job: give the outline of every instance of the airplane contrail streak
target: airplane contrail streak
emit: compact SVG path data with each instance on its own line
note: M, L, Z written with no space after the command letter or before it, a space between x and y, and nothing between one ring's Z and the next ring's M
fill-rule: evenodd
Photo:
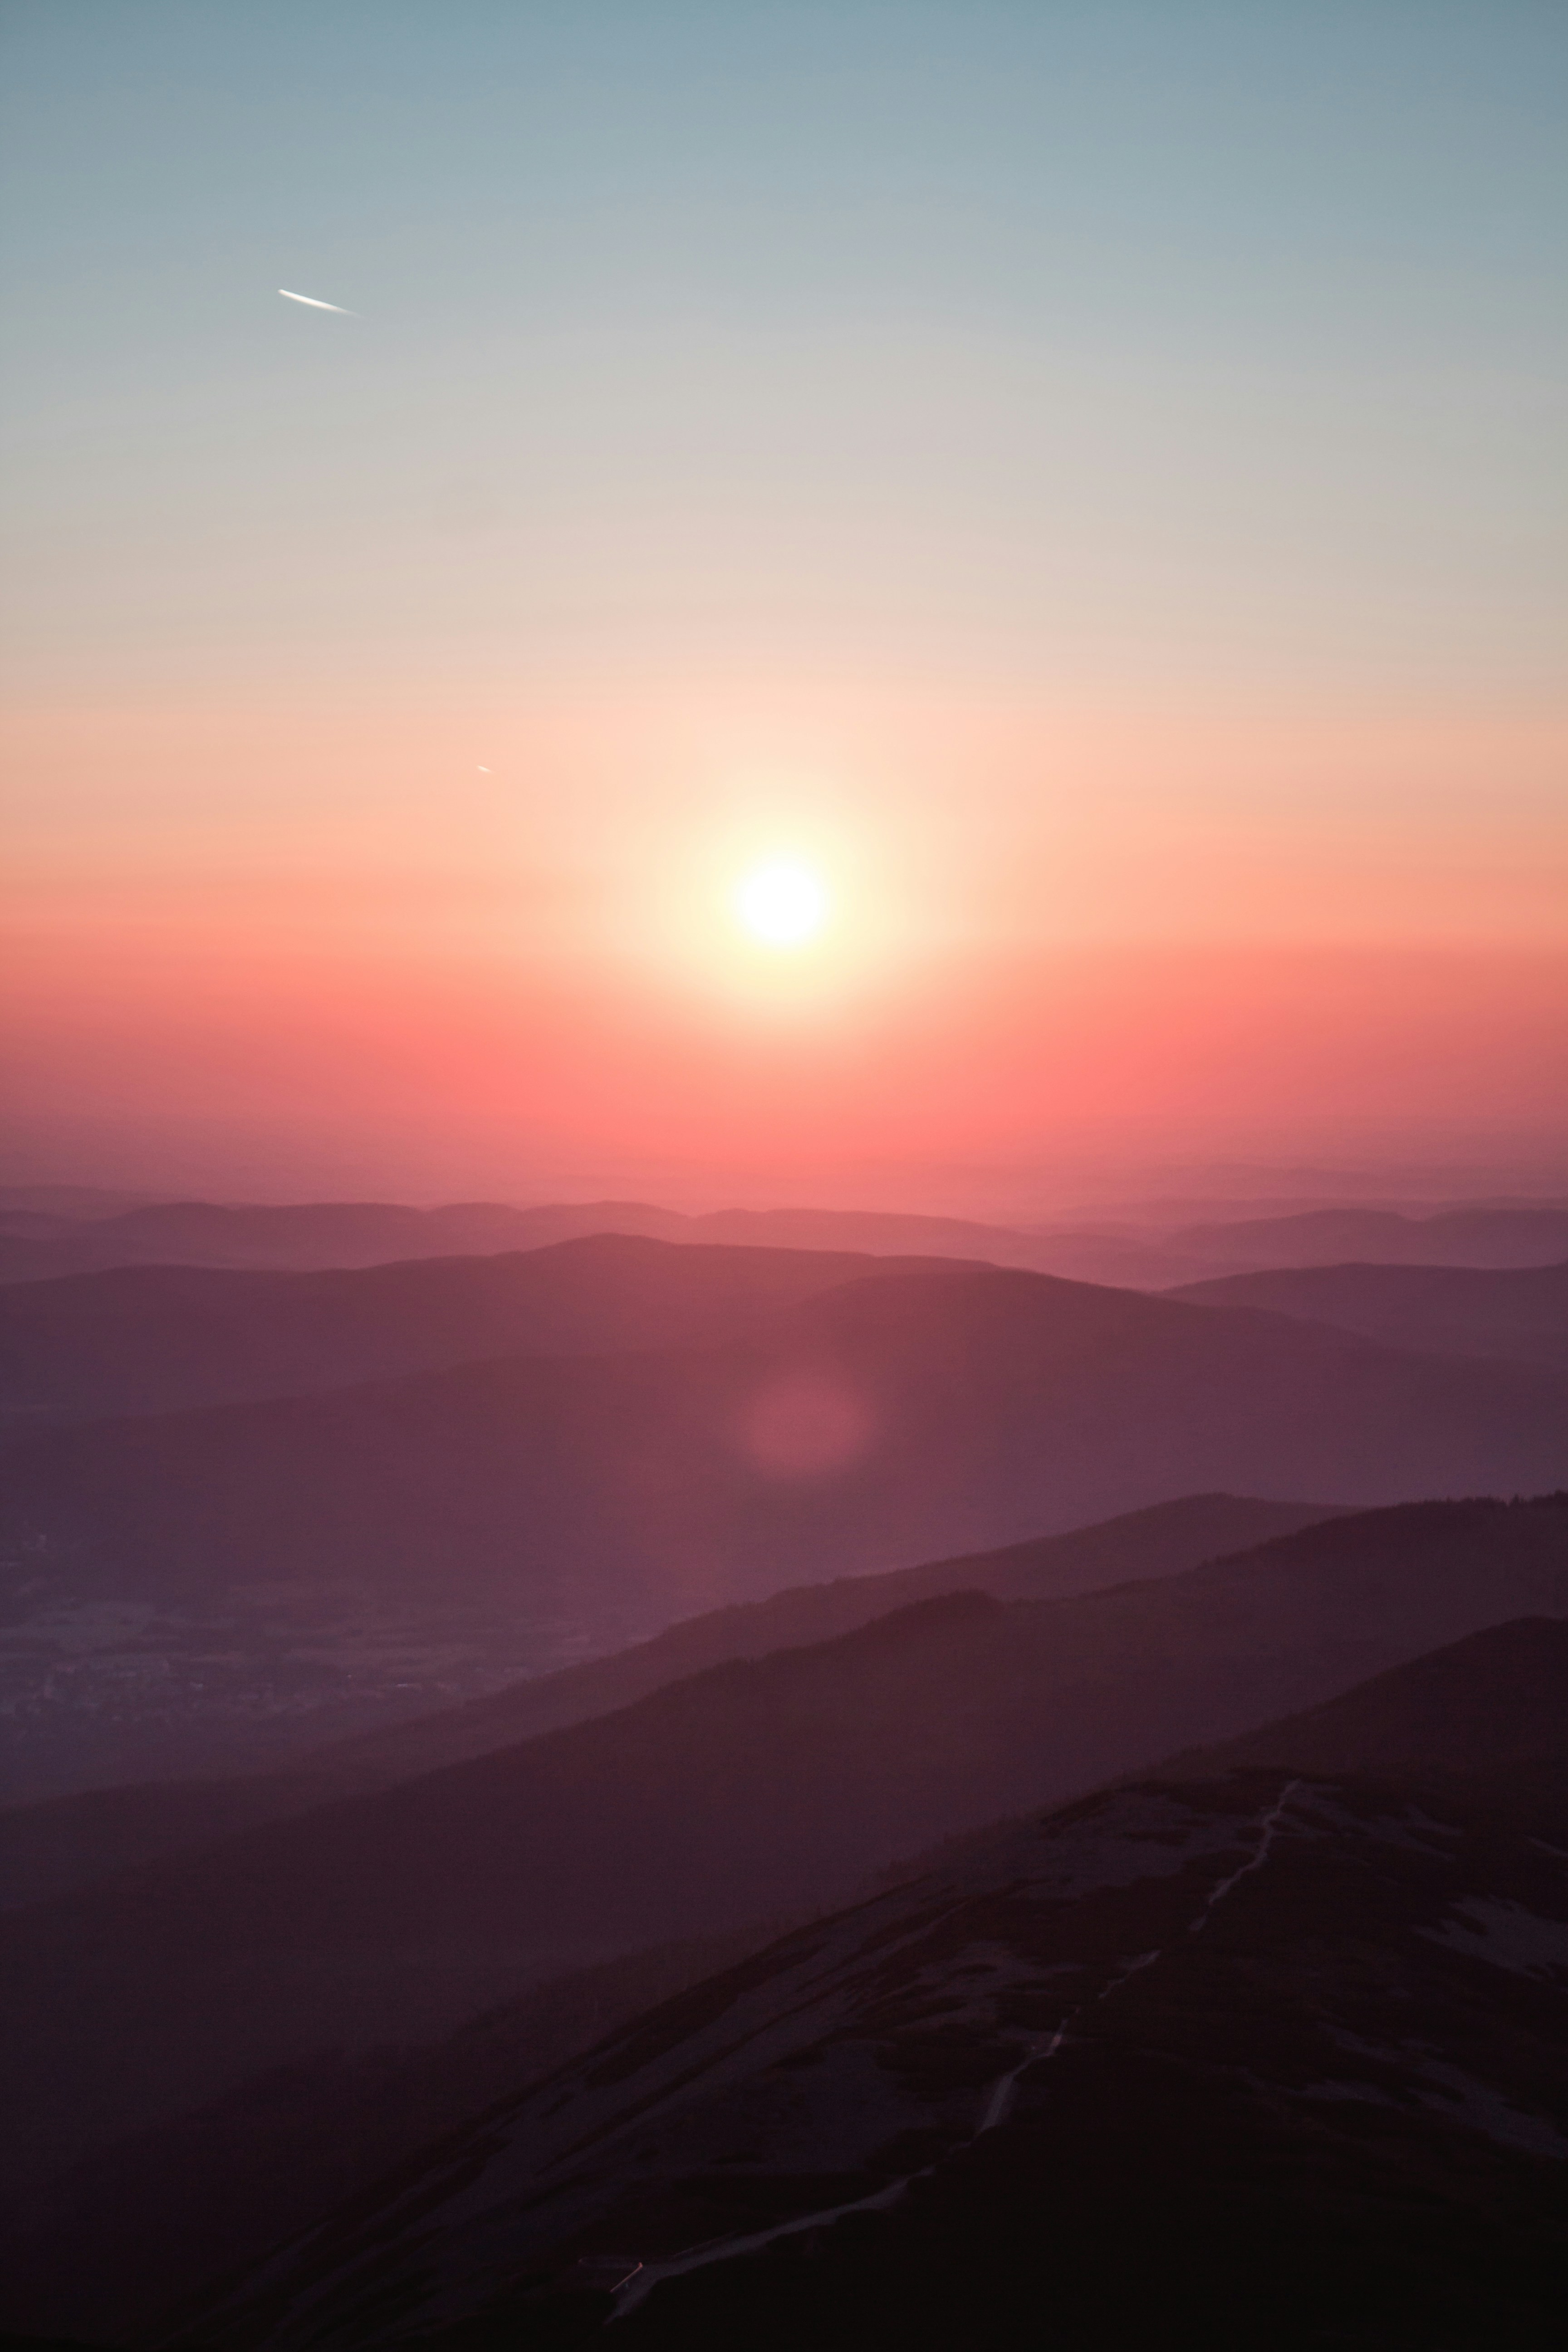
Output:
M343 307L321 300L279 288L277 291L285 299L311 307L343 315L357 317L363 315Z

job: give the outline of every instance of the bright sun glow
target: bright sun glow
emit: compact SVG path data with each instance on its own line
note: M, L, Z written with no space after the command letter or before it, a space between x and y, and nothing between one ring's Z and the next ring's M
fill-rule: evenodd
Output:
M734 904L740 921L755 938L771 945L794 946L805 943L822 928L828 910L827 895L818 877L806 866L792 861L775 861L758 867L745 877L735 892Z

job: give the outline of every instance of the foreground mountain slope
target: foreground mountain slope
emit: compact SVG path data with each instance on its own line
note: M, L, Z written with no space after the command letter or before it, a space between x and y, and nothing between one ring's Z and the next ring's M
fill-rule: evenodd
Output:
M1510 1359L1561 1369L1568 1366L1568 1263L1517 1270L1354 1264L1240 1275L1184 1286L1170 1295L1218 1307L1256 1307L1347 1329L1382 1343L1425 1352Z
M12 2330L112 2346L138 2342L175 2302L263 2256L345 2200L374 2185L389 2167L492 2103L499 2086L535 2079L675 1992L747 1956L770 1934L765 1925L755 1931L661 1947L551 1979L434 2042L325 2052L247 2080L213 2102L108 2148L50 2181L20 2185L0 2218L0 2352L12 2352Z
M1200 1740L1232 1736L1480 1626L1523 1614L1568 1615L1568 1507L1552 1503L1419 1507L1327 1523L1187 1574L1060 1601L1002 1603L976 1592L915 1605L832 1643L713 1668L624 1709L385 1791L268 1825L0 1923L0 2002L14 2023L0 2095L16 2118L7 2161L28 2181L268 2066L337 2042L349 2047L443 2032L545 1974L672 1938L721 1932L843 1899L896 1856L1019 1808L1066 1797Z
M11 2281L0 2315L68 2334L123 2334L236 2266L261 2259L279 2239L310 2226L342 2199L374 2190L379 2174L422 2154L422 2145L599 2037L655 1998L725 1963L686 1948L645 1956L552 1985L435 2047L319 2060L243 2085L221 2101L104 2153L40 2198L0 2248L0 2268ZM1163 1780L1212 1780L1232 1755L1308 1771L1359 1767L1370 1752L1387 1774L1473 1773L1505 1758L1568 1762L1568 1622L1536 1618L1492 1628L1368 1681L1322 1708L1161 1769ZM942 1874L995 1856L1008 1833L984 1832L932 1859Z
M345 2197L364 2197L391 2166L420 2156L424 2142L493 2106L500 2089L524 2084L627 2020L661 1992L691 1983L732 1956L679 1947L561 1980L429 2049L335 2055L261 2077L200 2110L104 2153L34 2200L0 2247L0 2270L7 2280L0 2317L53 2332L112 2336L147 2327L160 2310L310 2226ZM1491 1629L1373 1678L1319 1709L1162 1769L1163 1781L1214 1778L1236 1757L1319 1773L1360 1768L1373 1754L1382 1776L1470 1776L1508 1758L1568 1764L1568 1622L1529 1617ZM981 1832L935 1859L945 1874L1000 1848L996 1832ZM1541 1790L1518 1785L1532 1821Z
M189 2341L270 2351L444 2338L527 2346L580 2340L614 2315L617 2342L690 2347L1041 2343L1042 2320L1072 2347L1190 2340L1214 2345L1537 2346L1552 2342L1568 2233L1568 1864L1543 1831L1568 1833L1568 1776L1517 1788L1501 1773L1433 1800L1420 1784L1344 1781L1279 1770L1126 1788L976 1841L961 1862L778 1943L496 2105L184 2321Z
M966 1588L1004 1598L1047 1598L1183 1570L1340 1514L1329 1508L1217 1495L1188 1496L1097 1526L985 1554L796 1589L679 1622L645 1643L512 1685L500 1694L304 1753L282 1771L103 1789L0 1810L0 1909L24 1908L136 1864L345 1795L376 1790L633 1703L664 1685L720 1663L832 1639L909 1602Z
M1381 1503L1419 1493L1540 1490L1568 1471L1568 1378L1510 1365L1415 1358L1281 1318L1226 1312L1019 1273L938 1269L859 1280L808 1301L730 1347L631 1355L514 1359L294 1400L79 1427L29 1442L10 1460L0 1539L28 1547L55 1583L79 1595L180 1596L255 1580L362 1578L384 1589L506 1594L539 1608L626 1605L682 1615L821 1576L882 1570L922 1555L971 1552L1205 1488Z

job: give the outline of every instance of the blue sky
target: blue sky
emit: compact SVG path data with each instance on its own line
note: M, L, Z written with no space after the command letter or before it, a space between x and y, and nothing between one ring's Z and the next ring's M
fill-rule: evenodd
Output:
M56 1L6 8L8 393L20 658L68 677L76 660L206 666L229 659L331 643L349 657L487 625L582 649L750 629L915 653L943 630L1005 664L1063 639L1074 662L1454 674L1528 691L1549 677L1559 619L1566 16L1546 5L1110 5L621 4L171 6ZM279 284L349 304L358 323L289 310ZM237 531L254 535L249 589L225 567Z

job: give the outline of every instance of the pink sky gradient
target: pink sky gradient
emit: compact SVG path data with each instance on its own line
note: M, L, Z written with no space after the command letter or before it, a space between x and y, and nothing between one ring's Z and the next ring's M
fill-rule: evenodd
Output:
M1430 1159L1568 1175L1568 716L1563 698L1562 19L1522 5L1410 12L1110 0L1087 10L955 0L602 0L599 5L91 9L63 0L12 27L5 129L5 715L7 1168L184 1190L798 1197L881 1186L962 1207L1005 1165L1025 1204L1068 1160ZM819 868L834 915L811 950L771 959L730 918L738 876L779 855ZM345 306L337 316L279 299L284 286Z
M1440 1153L1458 1138L1483 1158L1561 1131L1568 980L1552 792L1563 744L1542 721L1283 709L1100 708L921 689L742 691L721 679L710 693L607 689L598 701L467 696L460 727L444 710L147 709L26 715L18 757L43 782L8 890L13 969L4 1045L19 1130L58 1142L123 1137L123 1172L167 1184L199 1136L206 1179L272 1193L334 1167L384 1171L379 1190L523 1192L659 1168L681 1192L807 1197L859 1162L1054 1164L1087 1155ZM834 920L820 944L781 957L738 938L727 908L732 878L775 845L816 858L834 888Z

